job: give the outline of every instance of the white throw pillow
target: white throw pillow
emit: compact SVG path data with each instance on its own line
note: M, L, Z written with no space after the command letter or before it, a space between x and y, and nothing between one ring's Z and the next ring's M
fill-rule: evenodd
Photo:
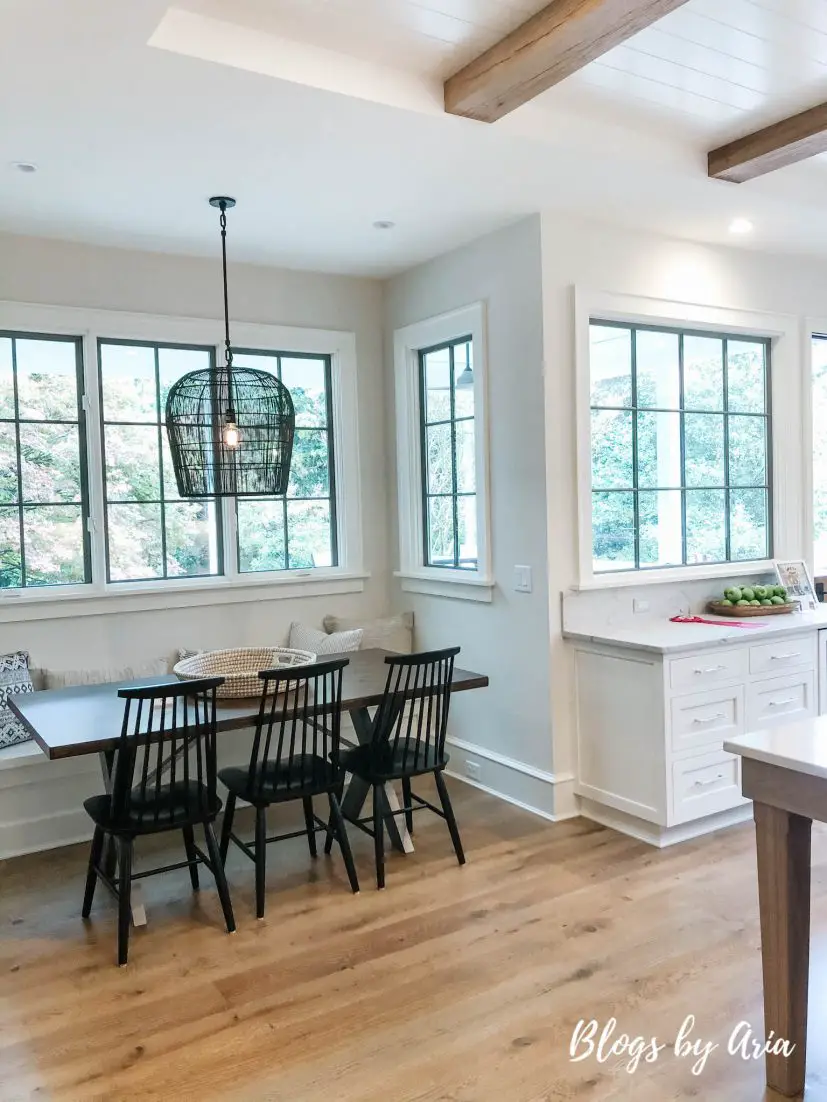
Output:
M78 670L45 670L45 687L50 690L73 686L102 684L135 680L169 673L169 658L161 657L131 666L107 668L93 668Z
M363 631L361 649L378 648L398 653L408 654L413 653L414 612L403 612L391 617L376 620L360 624L356 621L335 616L326 616L323 621L326 632L345 632L361 627Z
M323 631L308 627L298 622L292 622L290 630L288 647L309 651L319 655L350 652L359 650L363 634L361 630L352 630L328 634Z

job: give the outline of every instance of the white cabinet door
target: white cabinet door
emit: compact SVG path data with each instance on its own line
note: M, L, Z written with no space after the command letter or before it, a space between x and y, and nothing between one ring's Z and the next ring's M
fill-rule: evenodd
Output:
M682 823L737 807L746 802L741 795L740 778L740 759L722 751L674 762L672 766L672 817L670 825Z
M723 741L745 730L745 686L739 685L671 699L671 748L674 755L707 747L721 749Z
M706 651L692 657L673 659L670 663L670 685L673 692L677 693L703 690L725 682L746 680L749 664L749 652L747 646L723 651L715 650Z
M768 674L772 676L784 674L787 670L796 668L814 669L816 665L816 641L814 633L809 636L786 638L766 644L757 645L750 647L750 671L752 675Z

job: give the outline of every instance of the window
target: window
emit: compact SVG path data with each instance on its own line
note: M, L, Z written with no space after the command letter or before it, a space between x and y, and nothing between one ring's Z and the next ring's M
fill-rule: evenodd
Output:
M423 549L425 566L473 570L478 567L477 548L473 348L472 337L468 336L437 347L419 351L420 410L420 431L422 466Z
M478 303L396 330L394 341L396 385L397 453L401 584L404 590L463 599L491 602L493 586L490 557L487 437L485 313L483 303Z
M118 601L106 608L96 599L118 595L132 608L164 608L174 587L176 608L208 602L204 588L238 590L214 599L218 604L255 600L255 587L283 582L270 596L354 593L364 589L355 337L353 333L240 323L234 326L238 363L271 371L290 389L296 412L296 431L287 498L182 500L177 491L164 420L169 389L183 374L210 368L223 353L223 326L216 322L0 302L0 622L26 619L31 602L93 597L91 605L73 604L73 614L117 611Z
M827 569L827 439L824 432L824 426L827 421L827 336L815 335L812 342L813 363L812 390L812 405L813 427L812 439L813 451L814 527L815 552L814 557L816 572L821 573Z
M590 322L591 483L593 570L598 573L762 560L772 556L770 444L770 343L767 339L594 320Z
M296 414L296 427L287 498L267 499L245 498L237 501L238 568L243 573L274 570L311 569L338 565L335 480L333 445L331 363L330 356L248 351L234 355L234 364L266 370L278 377L290 391Z
M84 583L91 580L85 459L86 449L84 416L82 406L82 360L80 339L4 332L0 334L0 588L26 588Z
M164 421L167 393L174 382L187 372L209 368L214 361L215 349L103 339L99 343L101 421L102 425L107 581L116 582L222 574L223 562L219 505L213 500L180 500L172 467Z

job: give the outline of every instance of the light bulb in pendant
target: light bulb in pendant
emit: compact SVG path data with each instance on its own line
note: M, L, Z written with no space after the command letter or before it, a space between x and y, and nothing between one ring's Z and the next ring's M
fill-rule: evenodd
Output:
M227 449L236 450L240 445L241 440L238 427L235 421L228 419L225 423L222 433L222 440L224 445Z

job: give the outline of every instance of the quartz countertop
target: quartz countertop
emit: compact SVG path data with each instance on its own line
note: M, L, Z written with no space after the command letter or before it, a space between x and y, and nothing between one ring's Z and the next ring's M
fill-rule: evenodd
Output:
M730 753L817 777L827 779L827 715L787 724L773 729L758 731L738 736L724 742L724 749Z
M567 639L588 641L660 654L669 654L738 643L749 644L753 642L798 632L813 631L827 627L827 604L816 610L747 620L752 626L748 628L737 628L726 618L703 613L704 619L714 620L716 625L671 623L668 618L641 617L640 622L594 623L581 623L574 627L564 627L563 634Z

